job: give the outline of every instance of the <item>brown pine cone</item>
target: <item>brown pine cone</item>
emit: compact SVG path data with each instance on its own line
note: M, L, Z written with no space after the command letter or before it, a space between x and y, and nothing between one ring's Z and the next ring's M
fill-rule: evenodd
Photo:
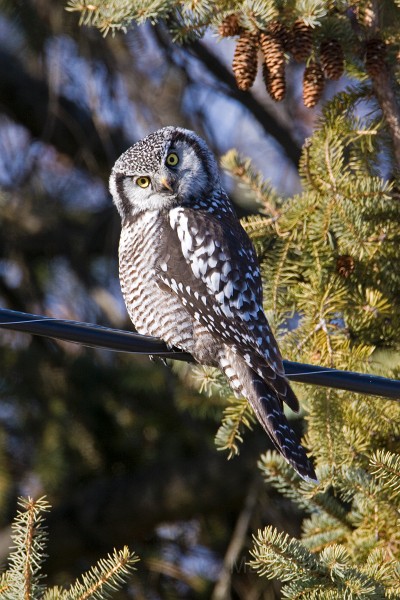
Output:
M325 77L332 80L338 80L342 75L344 71L344 55L342 47L339 41L334 38L328 39L321 42L320 49L320 61Z
M301 62L305 61L309 56L312 49L313 35L312 28L306 24L303 20L299 19L293 24L291 31L290 51L296 61Z
M270 74L274 74L280 72L284 67L285 63L284 48L278 36L270 31L262 31L260 35L260 44L264 57L265 63Z
M253 33L245 30L240 36L236 46L232 66L237 85L242 91L246 91L253 85L257 72L258 34Z
M306 107L311 108L317 104L322 95L324 87L324 77L321 66L317 61L311 61L305 68L303 79L303 102Z
M279 21L272 21L269 25L267 30L272 34L273 34L278 38L281 43L284 50L288 50L290 44L291 38L291 34L288 28L284 24Z
M263 77L267 91L272 99L277 102L283 101L286 93L285 70L283 66L281 70L274 73L271 73L265 63L263 63Z
M374 9L372 7L367 5L364 9L362 16L363 16L363 23L365 27L372 27L376 17Z
M240 25L239 20L239 16L236 14L231 14L224 18L224 19L218 28L218 32L221 37L229 37L238 35L242 33L243 29Z
M336 265L336 269L339 275L347 279L354 271L355 267L355 263L354 258L349 255L342 255L337 258Z
M377 77L384 71L387 70L387 66L386 61L387 50L385 42L380 38L371 38L366 42L365 47L365 64L367 72L372 78Z

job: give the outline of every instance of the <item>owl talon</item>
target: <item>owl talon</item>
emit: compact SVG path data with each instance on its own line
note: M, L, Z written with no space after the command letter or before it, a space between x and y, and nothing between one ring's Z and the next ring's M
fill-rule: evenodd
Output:
M149 355L149 359L153 362L159 362L163 363L164 366L168 366L168 364L165 358L157 356L151 355Z

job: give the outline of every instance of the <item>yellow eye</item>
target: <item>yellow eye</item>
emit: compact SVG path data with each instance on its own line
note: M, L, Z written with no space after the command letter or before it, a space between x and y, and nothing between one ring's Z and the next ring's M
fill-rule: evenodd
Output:
M142 188L147 188L150 184L150 178L145 176L142 176L136 179L136 184Z
M166 164L169 166L175 166L178 164L179 160L179 158L177 154L172 152L168 154L166 158Z

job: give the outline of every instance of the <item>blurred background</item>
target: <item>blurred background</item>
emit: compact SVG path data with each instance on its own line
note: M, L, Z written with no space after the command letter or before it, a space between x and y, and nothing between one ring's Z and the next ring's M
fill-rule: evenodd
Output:
M310 133L317 111L304 109L301 96L302 65L289 64L287 99L278 105L270 100L258 79L251 94L238 91L230 67L234 45L211 34L187 47L174 45L164 28L144 26L103 38L96 29L78 26L78 14L66 12L64 0L4 0L0 4L0 305L4 308L131 329L119 288L117 258L120 223L108 191L108 176L115 159L130 145L158 127L173 124L193 129L205 138L218 157L233 147L248 156L284 197L299 190L297 167L302 142ZM260 484L256 464L260 452L268 448L268 441L258 426L249 434L239 457L230 461L213 447L223 403L219 397L200 395L185 382L185 372L144 359L4 331L0 331L0 555L4 563L10 541L10 523L15 514L17 496L47 496L54 509L49 516L48 582L65 584L114 548L128 544L141 558L136 576L117 598L217 598L223 576L229 578L235 598L279 598L279 586L256 577L246 564L251 533L268 522L297 535L302 518L288 502ZM242 216L257 209L226 176L225 183ZM232 543L239 549L236 567L227 574L220 568Z

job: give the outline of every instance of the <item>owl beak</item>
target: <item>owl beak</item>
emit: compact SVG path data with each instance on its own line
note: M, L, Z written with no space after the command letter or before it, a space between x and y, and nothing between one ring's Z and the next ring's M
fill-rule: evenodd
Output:
M162 177L160 180L161 189L165 189L173 193L174 191L174 190L171 183L167 178L168 177Z

